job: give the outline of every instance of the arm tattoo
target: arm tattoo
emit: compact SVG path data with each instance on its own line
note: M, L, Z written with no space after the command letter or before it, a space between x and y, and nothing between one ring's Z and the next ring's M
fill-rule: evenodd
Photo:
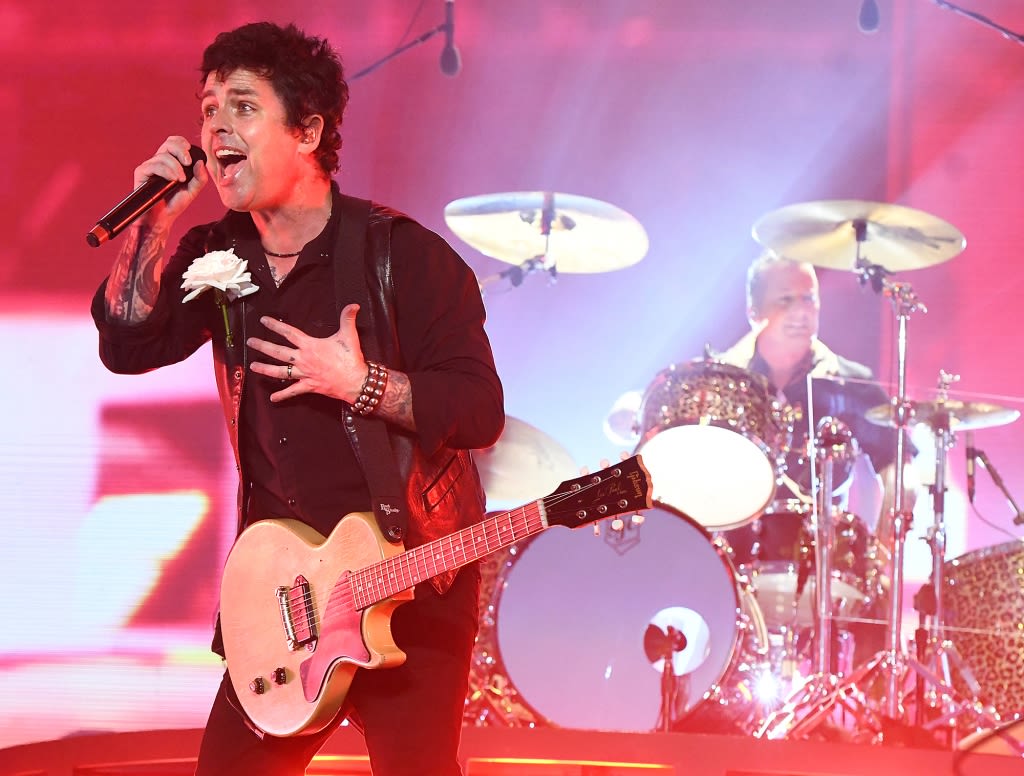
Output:
M126 240L110 274L105 295L108 320L126 323L137 323L147 318L151 313L158 295L166 238L166 232L157 233L143 225L127 231Z
M376 413L381 418L412 431L416 431L416 426L412 406L411 386L407 375L396 370L389 370L388 381Z

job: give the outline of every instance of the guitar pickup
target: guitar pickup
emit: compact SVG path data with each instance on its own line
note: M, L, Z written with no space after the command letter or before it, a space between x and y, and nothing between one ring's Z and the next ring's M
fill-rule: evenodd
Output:
M302 575L296 577L293 587L278 587L276 591L289 650L295 651L304 647L311 650L315 647L318 635L310 585Z

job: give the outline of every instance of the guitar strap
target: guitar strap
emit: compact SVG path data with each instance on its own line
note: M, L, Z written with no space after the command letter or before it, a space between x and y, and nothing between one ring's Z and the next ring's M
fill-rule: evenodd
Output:
M335 292L339 317L346 300L352 300L361 305L357 320L360 343L366 359L382 361L377 329L373 319L366 273L381 260L390 261L390 255L383 257L370 257L365 254L373 249L367 238L371 201L340 195L341 207L334 250ZM367 479L375 518L382 533L390 542L400 543L405 535L408 509L405 499L405 487L397 465L388 430L384 421L351 413L357 440L354 451Z

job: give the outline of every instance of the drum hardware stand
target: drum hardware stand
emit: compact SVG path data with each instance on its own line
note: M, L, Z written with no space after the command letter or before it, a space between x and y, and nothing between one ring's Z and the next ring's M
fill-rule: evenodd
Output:
M835 544L832 505L834 489L833 476L835 459L845 457L848 447L852 442L852 435L848 427L840 421L826 416L819 421L815 435L818 442L816 455L811 457L820 464L822 474L820 484L812 482L819 496L813 504L815 547L815 673L788 699L780 710L770 715L756 735L769 738L795 737L809 731L826 718L837 703L842 701L838 680L832 670L832 558ZM802 595L802 585L798 582L796 596Z
M821 462L822 472L821 497L816 504L816 587L815 596L817 617L816 672L819 677L832 676L832 578L832 560L835 547L835 528L832 509L834 490L834 460L845 457L852 444L852 433L846 425L837 419L826 417L819 421L816 434L819 444L817 455Z

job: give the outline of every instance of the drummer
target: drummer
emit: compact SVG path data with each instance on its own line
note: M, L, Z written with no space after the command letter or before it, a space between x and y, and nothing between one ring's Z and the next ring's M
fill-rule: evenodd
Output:
M828 379L814 380L811 412L815 423L827 415L839 419L851 430L859 454L852 464L849 480L841 482L838 467L833 477L844 507L852 509L888 548L891 544L891 510L894 499L896 431L875 425L866 419L866 410L889 401L886 393L874 382L870 368L832 352L818 337L820 310L819 284L813 264L791 261L767 250L752 262L747 272L747 315L752 330L716 359L764 375L778 391L780 400L802 410L805 420L797 425L784 479L775 497L808 501L810 490L810 471L805 459L808 406L807 377ZM905 509L912 509L914 497L913 469L904 467Z
M844 422L853 435L852 462L846 467L832 467L838 508L851 510L877 538L880 546L877 561L881 575L887 577L889 551L892 547L891 512L894 502L896 431L872 424L865 418L868 409L888 402L887 394L873 380L870 368L837 354L818 339L820 311L819 285L813 264L788 260L770 251L755 258L747 272L747 315L752 330L717 358L726 363L764 375L777 391L781 401L802 411L804 420L796 425L785 475L776 493L777 502L792 499L808 503L811 491L811 473L805 454L808 431L808 376L827 379L812 380L811 416L815 424L827 415ZM875 623L853 623L848 627L854 638L853 660L858 664L885 646L885 627L881 624L888 606L887 583L883 582L883 591L861 615ZM912 466L904 467L905 511L914 509L916 481ZM916 451L908 445L909 456Z

